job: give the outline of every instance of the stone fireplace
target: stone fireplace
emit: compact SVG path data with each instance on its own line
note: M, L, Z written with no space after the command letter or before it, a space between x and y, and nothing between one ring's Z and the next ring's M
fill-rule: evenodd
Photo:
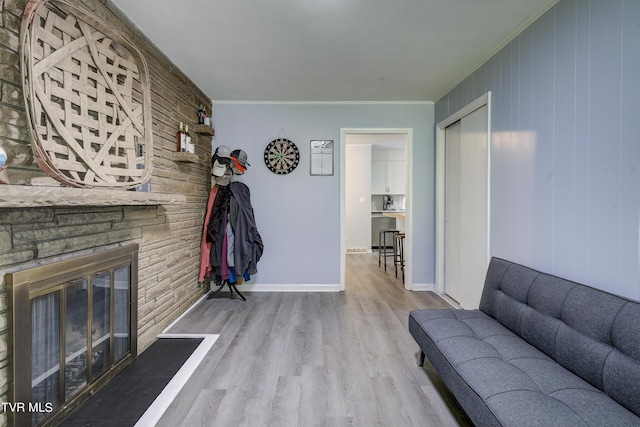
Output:
M71 409L85 389L95 388L119 370L122 363L146 349L166 327L204 294L207 284L198 284L198 266L204 214L210 189L212 132L192 134L196 153L176 153L175 135L180 122L196 124L199 105L211 105L211 100L172 63L108 0L72 0L74 4L99 18L136 45L149 67L153 171L144 192L115 189L65 187L54 182L39 168L30 138L28 116L22 89L20 31L27 0L0 1L0 33L5 41L0 46L3 62L0 72L0 145L7 153L7 167L0 175L10 185L0 185L0 404L0 426L29 424L43 419L44 425L54 424L52 417L57 408ZM137 269L133 265L129 271L119 263L100 266L96 272L83 271L81 277L60 276L57 271L68 262L86 257L111 258L109 253L137 246ZM26 270L48 271L58 278L49 286L37 280L44 287L18 291L29 310L15 307L15 281ZM31 351L32 334L38 334L58 351L58 364L52 364L47 352L35 354ZM117 319L126 318L122 312L112 311L123 302L115 294L128 294L130 331L127 338ZM24 393L40 393L40 386L57 381L52 388L59 394L57 407L45 390L42 398L32 400ZM68 309L86 304L87 320L96 321L83 329L85 314L69 314ZM43 321L39 311L59 313L58 321ZM33 357L43 357L44 365L34 372ZM110 312L108 335L105 316L92 319L96 313L104 313ZM124 285L123 276L137 276L137 281ZM21 418L30 410L43 416ZM107 282L110 295L106 301Z
M80 404L87 396L114 376L140 352L144 351L169 324L196 301L206 290L197 283L200 236L202 229L199 216L204 208L196 195L56 187L20 186L0 186L0 287L4 290L0 295L0 385L2 389L0 426L53 425Z

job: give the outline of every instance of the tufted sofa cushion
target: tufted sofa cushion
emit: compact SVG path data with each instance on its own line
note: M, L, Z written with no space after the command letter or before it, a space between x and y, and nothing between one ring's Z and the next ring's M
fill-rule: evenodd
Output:
M640 304L632 301L550 275L501 259L493 258L488 269L480 310L418 310L410 313L409 330L475 425L547 425L640 426Z

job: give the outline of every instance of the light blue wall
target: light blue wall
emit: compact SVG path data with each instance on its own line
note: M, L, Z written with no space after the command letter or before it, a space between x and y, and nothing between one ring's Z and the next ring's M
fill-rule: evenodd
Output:
M493 129L491 187L491 253L625 296L640 299L639 247L640 211L640 2L636 0L562 0L452 91L436 103L436 123L489 90L493 93L492 123Z
M245 182L249 186L258 227L265 244L264 254L258 266L259 274L250 282L256 286L340 285L340 165L342 154L340 150L340 128L413 128L414 144L413 207L414 252L413 281L419 284L432 284L434 280L434 252L435 248L434 225L434 104L252 104L214 103L213 121L216 132L213 142L214 148L221 144L246 150L251 165L243 177ZM296 143L301 152L301 165L287 176L277 176L266 168L263 158L264 147L273 139L285 136ZM309 142L313 139L335 140L335 175L330 177L309 176L310 151Z

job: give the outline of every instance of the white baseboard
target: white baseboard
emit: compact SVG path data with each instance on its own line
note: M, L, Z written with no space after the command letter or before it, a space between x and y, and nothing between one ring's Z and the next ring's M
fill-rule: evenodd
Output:
M435 283L413 283L412 291L434 291L435 287Z
M315 292L340 292L340 284L254 284L246 283L237 286L240 292Z
M242 292L340 292L340 284L255 284L245 283L241 285L237 285L239 291ZM412 291L435 291L435 284L431 283L414 283ZM173 324L164 330L167 331ZM195 306L199 301L198 301L193 305ZM183 313L182 317L187 313ZM175 323L180 319L176 319Z
M374 252L370 249L372 248L348 248L346 249L346 253L347 255L354 254L370 254Z

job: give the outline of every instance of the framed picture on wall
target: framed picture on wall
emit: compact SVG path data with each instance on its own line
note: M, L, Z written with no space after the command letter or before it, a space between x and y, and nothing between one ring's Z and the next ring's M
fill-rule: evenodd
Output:
M334 173L334 140L311 140L310 143L311 152L310 159L310 176L332 176Z

